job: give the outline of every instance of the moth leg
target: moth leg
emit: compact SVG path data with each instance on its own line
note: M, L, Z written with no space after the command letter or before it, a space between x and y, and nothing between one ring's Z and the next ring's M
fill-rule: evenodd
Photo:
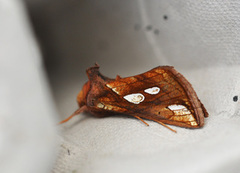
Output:
M138 116L134 115L133 116L141 121L148 126L150 125L147 123L142 119Z
M161 121L153 120L156 122L162 125L172 131L176 133L177 133L177 131L171 128L162 122Z
M85 105L83 106L78 109L70 116L64 120L63 120L57 124L61 124L64 123L68 121L73 117L76 115L81 113L82 112L86 111L87 110L87 106Z

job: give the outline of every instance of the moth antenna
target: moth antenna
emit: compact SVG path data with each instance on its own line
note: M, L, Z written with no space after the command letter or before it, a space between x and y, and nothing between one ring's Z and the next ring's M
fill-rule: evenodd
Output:
M155 121L167 128L172 131L176 133L177 133L177 131L171 128L165 124L160 121L153 120Z
M67 118L58 123L58 124L62 124L68 121L76 115L77 115L86 110L87 107L85 105L83 106L78 109L71 115Z
M148 126L150 125L143 120L143 119L138 116L134 115L134 117L138 119Z

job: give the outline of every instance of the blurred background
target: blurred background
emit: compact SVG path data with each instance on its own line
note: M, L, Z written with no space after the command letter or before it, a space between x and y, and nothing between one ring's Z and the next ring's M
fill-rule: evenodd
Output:
M144 24L141 19L138 1L118 1L104 0L100 1L90 0L73 0L69 1L65 0L60 1L56 0L46 1L42 0L26 1L27 9L36 36L39 42L45 65L56 103L61 116L69 115L72 111L76 109L76 103L75 99L82 86L82 82L87 81L85 70L96 62L100 64L100 69L103 74L110 77L114 77L118 74L122 76L128 76L138 74L160 65L160 57L156 57L151 47L148 43L145 33L150 33L155 37L159 37L160 30L151 24ZM160 18L161 23L167 22L167 17L164 19L165 12L162 10Z

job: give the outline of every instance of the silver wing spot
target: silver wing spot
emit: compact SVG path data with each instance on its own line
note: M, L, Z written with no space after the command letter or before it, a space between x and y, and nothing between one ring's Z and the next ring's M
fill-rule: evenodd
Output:
M123 98L129 102L136 104L138 104L143 101L144 101L145 98L144 95L143 95L140 93L132 93L134 94L130 94L123 97Z
M154 95L159 93L160 92L160 88L158 87L153 87L151 88L145 89L144 92L150 94Z

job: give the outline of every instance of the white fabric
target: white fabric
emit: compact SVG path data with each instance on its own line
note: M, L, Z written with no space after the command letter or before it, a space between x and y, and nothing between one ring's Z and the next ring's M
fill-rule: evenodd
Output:
M239 101L233 102L234 95L240 97L240 44L240 34L239 30L240 22L240 3L236 1L221 1L161 0L139 0L134 2L141 17L142 30L149 25L150 31L141 33L146 38L145 45L150 45L155 57L149 58L149 62L156 58L158 63L172 65L190 81L209 113L209 118L205 119L205 126L201 129L192 130L171 126L177 130L177 134L156 123L149 121L150 127L146 127L143 123L136 119L123 116L109 117L101 119L82 115L72 119L64 126L59 155L53 173L63 172L100 173L113 172L118 173L137 172L141 173L148 172L183 172L187 173L198 172L239 172L240 166L240 134ZM128 68L122 73L127 74ZM109 71L115 67L109 66ZM164 19L163 15L167 15L167 19ZM141 59L136 63L141 64ZM126 15L122 13L117 15Z
M50 171L56 154L55 148L56 134L55 124L56 120L54 120L56 113L51 97L45 77L39 51L30 28L25 9L21 1L13 0L0 0L0 84L0 158L0 173L42 173Z

